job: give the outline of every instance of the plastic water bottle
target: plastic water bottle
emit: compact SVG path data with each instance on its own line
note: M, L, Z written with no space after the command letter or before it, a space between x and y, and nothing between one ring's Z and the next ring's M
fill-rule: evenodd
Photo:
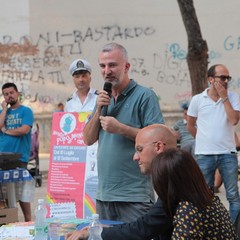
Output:
M90 235L88 239L89 240L102 240L101 234L103 229L99 220L99 215L97 214L93 214L92 216L92 220L89 225L89 230L88 230L90 234Z
M44 201L44 199L38 199L38 205L36 209L35 210L35 240L47 240L48 236L48 225L46 219L47 210Z

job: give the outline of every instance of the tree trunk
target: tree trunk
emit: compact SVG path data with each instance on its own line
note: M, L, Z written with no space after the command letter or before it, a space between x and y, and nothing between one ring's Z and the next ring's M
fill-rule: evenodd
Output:
M207 43L204 39L203 41L200 28L198 21L193 3L193 0L177 0L179 5L182 17L186 30L188 38L188 48L187 61L189 69L191 81L192 89L192 95L198 94L204 90L207 86L207 80L208 58L208 48Z

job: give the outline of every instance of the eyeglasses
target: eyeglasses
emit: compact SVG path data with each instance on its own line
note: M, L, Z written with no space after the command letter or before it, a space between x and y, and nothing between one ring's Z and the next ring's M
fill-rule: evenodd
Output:
M231 81L232 77L230 76L221 75L219 76L213 76L213 78L218 78L222 81L224 81L228 80L228 82Z
M139 154L140 153L142 152L144 147L152 145L157 143L159 141L155 141L153 142L152 142L148 144L144 145L140 145L136 146L135 151L135 152ZM162 142L163 145L167 145L166 144Z

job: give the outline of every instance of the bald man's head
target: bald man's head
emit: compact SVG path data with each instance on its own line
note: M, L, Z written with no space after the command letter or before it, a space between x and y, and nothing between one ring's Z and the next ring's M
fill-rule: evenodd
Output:
M150 174L151 164L153 158L154 158L160 153L169 148L176 148L177 146L177 141L171 129L164 125L160 124L154 124L146 127L145 127L139 131L136 137L135 145L136 151L134 155L133 159L138 162L140 169L143 174Z
M172 148L177 147L177 143L176 138L170 128L162 124L155 124L145 127L138 132L136 139L137 141L137 138L141 138L144 140L149 141L161 141L165 143L165 148Z

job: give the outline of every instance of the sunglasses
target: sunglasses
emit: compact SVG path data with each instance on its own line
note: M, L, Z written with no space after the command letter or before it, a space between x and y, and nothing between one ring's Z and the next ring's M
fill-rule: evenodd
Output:
M221 75L219 76L213 76L213 78L218 78L222 81L224 81L228 80L228 82L231 81L232 77L230 76Z

